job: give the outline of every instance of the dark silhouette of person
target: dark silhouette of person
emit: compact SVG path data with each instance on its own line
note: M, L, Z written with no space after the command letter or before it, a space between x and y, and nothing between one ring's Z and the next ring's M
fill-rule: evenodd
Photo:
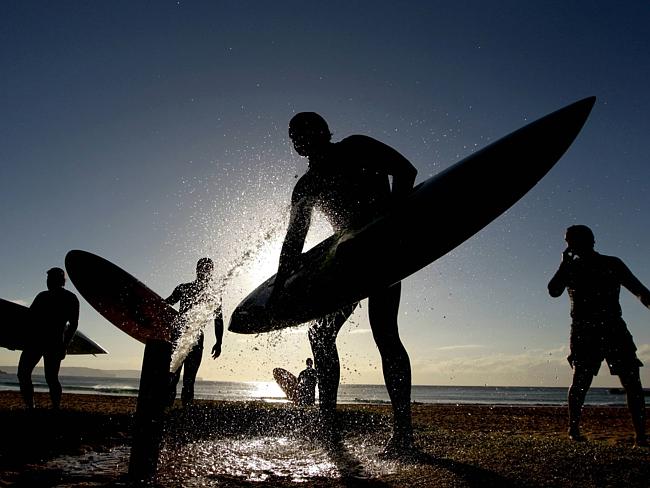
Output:
M331 141L332 135L326 122L319 114L304 111L294 116L289 123L289 136L297 153L308 159L308 170L300 178L293 189L289 224L281 252L272 300L278 300L288 276L299 261L314 209L320 210L327 218L335 231L363 225L384 212L396 201L411 191L417 172L413 165L396 150L381 142L365 135L353 135L335 143ZM401 282L384 289L373 293L368 300L368 314L373 336L381 356L385 382L393 407L393 434L385 448L385 454L397 454L413 446L410 401L411 377L410 360L399 336L397 319L401 290ZM337 334L357 305L352 304L314 322L308 333L317 372L322 433L336 443L339 431L334 422L340 373L340 366L336 343Z
M55 266L47 271L47 290L40 292L34 299L30 307L33 315L33 331L29 338L29 343L22 352L19 361L17 375L19 380L20 390L25 404L28 409L34 409L34 390L32 382L32 371L43 357L45 378L48 386L53 409L59 409L62 395L62 388L58 378L61 362L65 358L67 348L73 338L78 327L79 309L79 301L74 293L64 289L66 278L64 270Z
M298 404L302 406L310 406L315 404L315 392L318 379L316 371L313 367L313 360L310 358L306 358L306 368L302 371L300 373L298 377Z
M627 404L631 414L636 436L636 446L648 446L645 429L645 401L638 368L643 365L636 355L636 346L623 318L619 298L621 286L625 287L650 309L650 292L618 257L602 255L594 250L595 238L590 228L583 225L574 225L567 228L565 235L567 246L563 252L560 266L548 284L549 295L558 297L567 289L571 306L570 354L567 359L573 369L573 379L568 395L569 423L568 436L575 441L584 440L580 430L580 417L585 398L594 376L598 374L602 361L606 361L612 375L617 375L626 392Z
M183 314L188 312L193 306L205 301L214 302L211 284L214 265L210 258L200 258L196 266L196 280L191 282L178 285L165 301L171 305L180 302L179 313ZM181 394L181 400L184 407L190 405L194 399L194 385L201 362L204 348L204 334L201 330L198 342L191 350L181 365L171 376L169 398L169 406L173 404L176 397L178 383L183 369L183 382ZM214 321L215 343L211 352L213 359L218 358L221 353L222 339L224 330L221 303L216 305ZM178 339L182 331L180 328L174 331L174 340Z

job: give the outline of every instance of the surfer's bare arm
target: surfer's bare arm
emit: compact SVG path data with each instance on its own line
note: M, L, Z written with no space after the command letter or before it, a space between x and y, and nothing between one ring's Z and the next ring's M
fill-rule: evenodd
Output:
M302 251L310 223L313 209L313 203L306 190L306 184L302 178L296 185L292 196L291 211L287 232L281 250L278 271L276 277L274 290L280 291L286 279L297 262Z
M550 296L555 298L561 296L567 285L567 281L569 273L569 251L568 249L563 252L561 265L548 283L548 291Z
M173 305L180 301L182 293L181 287L177 286L174 290L170 296L165 299L165 302L169 304L169 305Z
M413 188L417 174L417 170L409 161L396 151L392 150L398 157L391 160L393 168L390 169L389 174L392 174L393 178L391 193L398 198L408 194Z
M642 304L648 308L650 308L650 290L645 286L641 282L621 260L620 262L621 270L621 284L640 300Z
M408 159L399 152L390 146L380 141L372 139L372 149L373 155L372 160L383 166L383 170L393 177L391 192L395 197L400 197L408 193L412 190L417 174L417 170Z
M220 305L216 311L214 322L215 339L216 339L215 345L213 347L211 352L213 360L219 357L221 353L223 333L224 329L222 309Z

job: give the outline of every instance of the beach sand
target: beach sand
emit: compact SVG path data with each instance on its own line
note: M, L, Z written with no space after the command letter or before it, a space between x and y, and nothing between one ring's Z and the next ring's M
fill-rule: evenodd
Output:
M381 459L380 450L390 433L390 406L381 405L339 405L339 416L343 431L343 448L329 452L314 440L316 408L301 409L285 403L197 401L191 409L174 408L168 416L159 466L159 486L280 487L329 487L650 487L650 448L633 448L632 426L625 407L585 407L583 429L588 442L574 443L566 439L566 409L562 407L535 407L415 404L413 410L416 440L420 452L410 460L388 461ZM65 394L60 412L50 411L47 394L36 394L38 409L26 413L16 392L0 392L0 416L3 433L0 445L0 486L94 487L127 486L128 457L136 398L130 397Z

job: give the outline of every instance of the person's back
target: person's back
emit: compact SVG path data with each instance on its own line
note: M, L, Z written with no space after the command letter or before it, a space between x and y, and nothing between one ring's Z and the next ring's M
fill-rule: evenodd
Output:
M313 362L310 357L306 362L307 367L298 375L298 404L306 406L315 404L315 392L318 379L316 370L313 367Z
M61 342L69 322L75 319L79 309L79 302L75 294L63 288L55 288L40 292L35 298L30 307L33 313L36 335L35 339L40 340L45 350L49 348L54 347Z
M22 396L27 408L34 408L33 391L33 385L31 379L32 371L43 357L45 374L53 407L58 410L61 399L62 390L58 377L61 362L65 356L67 347L73 338L78 326L79 308L79 302L75 294L63 288L65 284L65 271L60 268L51 268L47 273L47 290L39 293L35 298L30 308L33 314L33 332L30 343L25 348L21 354L18 367L18 377Z

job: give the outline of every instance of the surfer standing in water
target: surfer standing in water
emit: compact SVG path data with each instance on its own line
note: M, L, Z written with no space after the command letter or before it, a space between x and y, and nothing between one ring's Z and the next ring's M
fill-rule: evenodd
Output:
M165 301L171 305L180 302L179 313L185 315L191 308L204 302L213 302L211 282L214 265L212 260L206 257L198 260L196 267L196 280L192 282L179 284ZM190 351L179 368L172 374L169 395L169 406L173 405L176 395L177 385L183 368L183 383L181 395L181 400L184 407L192 403L194 398L194 385L201 362L204 348L204 334L201 329L198 341ZM219 303L215 311L214 322L214 328L216 341L211 351L213 359L219 358L221 352L223 329L223 320L221 304ZM175 330L174 341L178 340L178 336L182 333L182 330Z
M26 408L34 409L34 390L31 377L35 367L42 357L44 361L44 370L53 408L59 409L62 393L62 388L58 378L61 362L65 358L67 348L74 336L78 327L79 309L79 302L75 294L64 288L66 277L63 269L56 267L47 271L47 290L39 293L35 298L30 308L35 317L34 332L30 343L23 351L20 356L17 374L21 392Z
M626 392L628 407L630 411L636 435L635 445L648 447L645 429L645 400L638 367L643 365L636 355L636 347L623 319L619 299L620 287L624 286L646 306L650 309L650 291L639 281L619 258L600 254L594 250L595 237L589 227L582 225L573 225L566 230L565 237L567 248L563 251L561 264L548 284L549 295L559 297L567 288L571 304L570 354L567 359L573 369L573 381L568 393L569 425L568 436L575 441L583 440L579 427L581 410L584 403L586 394L603 361L607 362L611 374L618 376Z
M274 289L274 300L281 294L285 281L300 258L314 208L320 210L329 221L335 232L353 227L359 227L385 212L394 202L409 193L413 187L417 171L407 159L394 149L372 138L361 135L353 135L333 144L328 124L319 114L305 111L294 116L289 125L289 135L298 154L309 159L308 171L297 181L292 194L289 224L282 248ZM410 405L411 379L410 359L399 337L397 318L402 285L398 283L374 293L368 299L368 316L374 339L381 356L385 382L393 407L393 435L384 449L385 455L398 455L413 448L413 440ZM314 322L308 333L318 376L319 402L324 434L332 441L337 442L338 431L334 422L340 373L340 366L336 343L337 334L356 307L356 302Z
M302 406L311 406L315 404L315 391L318 379L316 370L313 367L313 360L310 358L306 358L306 368L299 373L298 380L298 403Z

